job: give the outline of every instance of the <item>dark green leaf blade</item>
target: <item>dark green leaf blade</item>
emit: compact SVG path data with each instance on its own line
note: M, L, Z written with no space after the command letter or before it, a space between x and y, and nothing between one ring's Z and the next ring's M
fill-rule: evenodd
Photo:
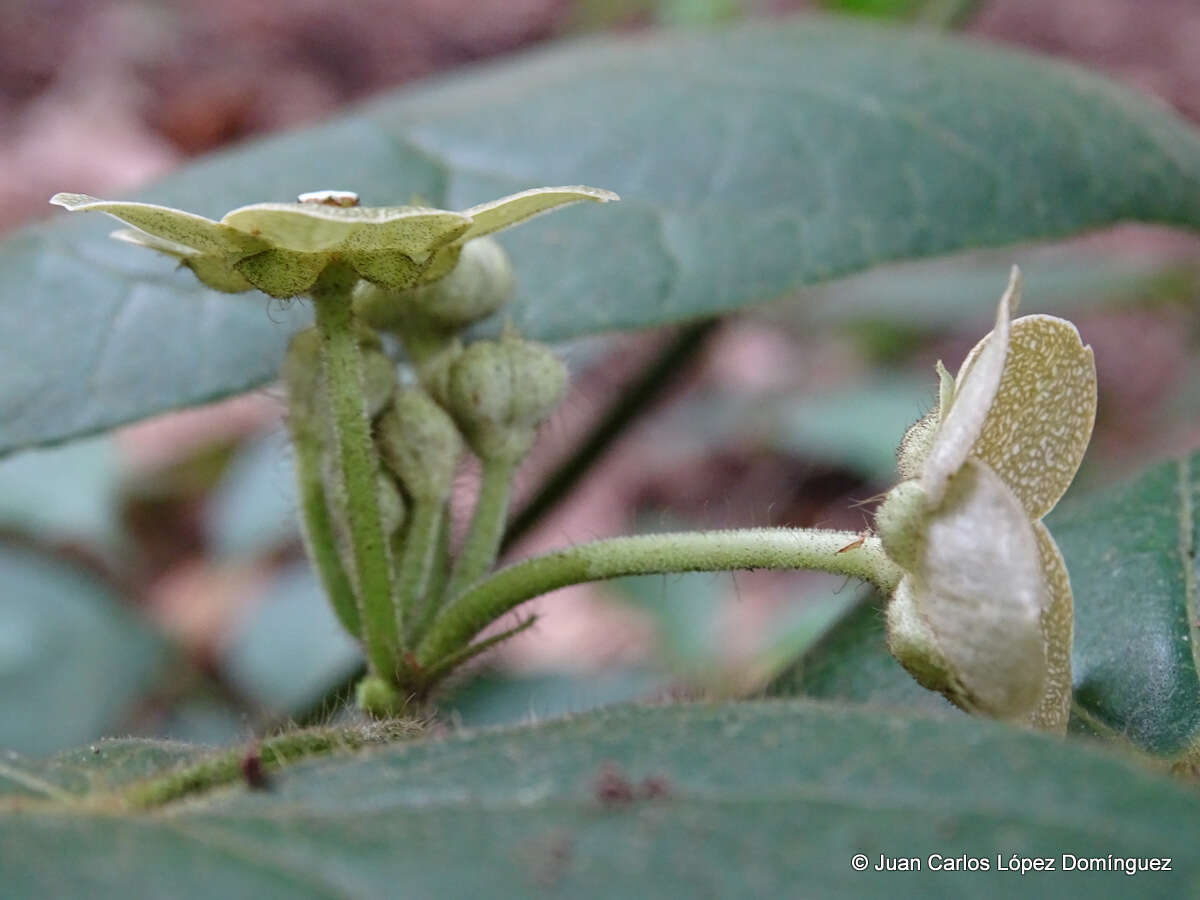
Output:
M922 688L887 651L883 610L887 601L875 591L865 589L862 598L841 616L816 643L770 682L766 690L767 695L778 697L802 696L864 704L893 709L900 708L953 714L958 711L938 694Z
M1159 465L1136 479L1056 509L1046 520L1066 560L1075 596L1076 622L1073 656L1076 714L1088 725L1161 756L1200 762L1200 683L1196 587L1196 499L1200 492L1200 454Z
M66 751L44 759L28 758L7 752L0 762L0 799L24 796L46 799L67 795L81 796L113 790L123 785L156 775L171 767L201 758L211 750L200 746L177 742L137 738L104 738L84 748Z
M101 816L0 811L0 862L8 889L21 896L123 897L132 889L154 896L462 896L523 897L546 892L570 897L797 896L879 897L900 891L905 896L991 895L1019 881L1022 896L1128 897L1131 881L1119 872L1018 874L996 870L999 856L1171 857L1172 872L1138 874L1138 896L1187 897L1200 888L1200 865L1192 852L1200 834L1200 810L1193 790L1108 752L964 717L928 718L794 701L622 709L525 728L392 746L365 754L301 763L276 777L273 791L227 789L183 804L166 816ZM918 857L923 870L907 873L854 872L853 854ZM987 859L990 872L932 872L927 861L930 853Z
M111 733L165 662L168 651L164 641L122 607L109 586L93 575L63 561L25 547L0 543L0 738L0 750L34 754L51 752Z
M1072 68L935 34L811 18L633 40L594 40L479 69L384 99L324 126L227 152L191 167L145 196L212 216L253 200L289 200L301 191L334 186L358 191L369 204L416 199L454 209L541 184L589 183L622 193L620 205L565 210L504 235L521 278L521 294L508 314L527 335L547 339L700 318L778 297L796 288L888 261L1069 234L1126 219L1200 225L1200 139L1188 125L1147 99ZM49 442L249 388L271 378L289 331L305 319L299 303L275 326L260 296L215 296L149 253L107 242L108 224L96 218L26 230L0 248L0 354L8 370L0 391L0 449Z

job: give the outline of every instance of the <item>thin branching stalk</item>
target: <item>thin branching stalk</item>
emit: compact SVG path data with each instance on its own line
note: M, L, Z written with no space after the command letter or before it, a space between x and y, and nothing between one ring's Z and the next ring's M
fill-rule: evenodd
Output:
M853 532L798 529L745 529L737 530L633 536L594 541L514 564L475 584L455 599L438 615L416 651L419 664L430 669L469 644L482 629L525 601L568 585L634 575L751 569L810 569L859 578L874 583L889 595L901 578L901 571L887 558L877 538L861 536Z

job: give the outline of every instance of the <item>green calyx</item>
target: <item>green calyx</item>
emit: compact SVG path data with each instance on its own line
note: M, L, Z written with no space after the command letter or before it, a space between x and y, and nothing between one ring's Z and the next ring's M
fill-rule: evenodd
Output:
M957 685L929 623L923 619L914 601L912 581L906 578L902 580L893 593L886 610L887 640L889 651L924 688L951 696L961 696L962 692Z
M903 481L890 491L875 514L875 529L888 556L900 566L910 570L917 565L922 553L926 523L929 513L926 494L916 480Z

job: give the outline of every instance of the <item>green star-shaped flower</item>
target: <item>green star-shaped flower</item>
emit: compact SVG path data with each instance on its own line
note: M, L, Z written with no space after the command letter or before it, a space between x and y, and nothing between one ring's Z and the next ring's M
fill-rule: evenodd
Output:
M392 290L404 290L439 279L452 269L465 242L505 229L541 213L582 200L605 202L619 198L613 192L582 186L534 188L458 212L410 206L360 207L350 192L324 191L301 195L301 203L259 203L235 209L216 221L176 209L147 203L105 201L81 194L58 193L50 201L71 211L101 211L135 227L114 232L113 237L170 254L189 267L204 284L221 291L234 293L257 288L275 297L293 297L309 290L330 261L343 260L366 280Z

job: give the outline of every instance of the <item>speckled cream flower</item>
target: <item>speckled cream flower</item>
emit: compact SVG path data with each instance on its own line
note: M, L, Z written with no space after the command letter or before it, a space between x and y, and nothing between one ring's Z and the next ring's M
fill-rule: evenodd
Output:
M1064 732L1070 709L1073 600L1068 574L1055 542L1041 521L1070 486L1090 439L1096 408L1096 379L1093 355L1070 322L1044 314L1010 320L1020 298L1020 276L1015 267L991 333L971 351L955 379L939 364L941 383L939 407L909 429L898 453L900 473L907 479L890 492L875 521L886 552L906 572L889 603L887 615L889 648L917 680L966 710Z
M50 201L71 211L103 211L135 227L114 232L114 237L175 256L209 287L226 292L239 292L257 288L275 297L289 297L308 292L326 266L335 259L348 263L363 279L392 290L404 290L441 278L453 268L464 244L560 206L584 200L604 202L618 198L612 192L583 186L535 188L460 211L410 207L359 207L352 192L327 191L304 194L297 203L263 203L237 208L216 221L168 207L145 203L105 201L81 194L58 193Z

